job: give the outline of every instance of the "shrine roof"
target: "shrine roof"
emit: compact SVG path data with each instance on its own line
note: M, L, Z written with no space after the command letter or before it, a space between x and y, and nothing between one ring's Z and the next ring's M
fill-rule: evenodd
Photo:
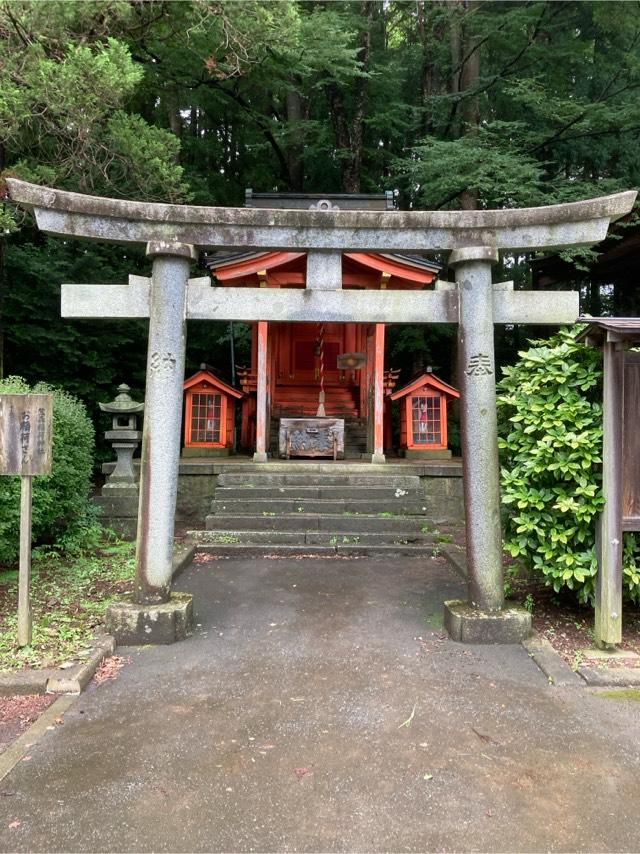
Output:
M348 194L296 193L284 193L270 192L256 193L251 189L246 189L245 194L245 207L293 210L297 209L308 210L369 210L392 211L397 209L396 199L398 194L392 190L376 194L366 194L360 193Z
M441 380L430 372L424 372L404 386L394 392L390 396L390 400L398 400L410 394L414 391L424 386L430 386L446 395L455 398L460 398L460 393L458 390Z
M577 321L588 324L576 337L576 339L590 346L599 346L605 342L619 342L624 341L640 343L640 318L599 318L581 317Z
M259 253L253 252L217 254L205 257L204 265L221 284L256 285L255 279L268 271L269 279L280 287L305 287L307 283L307 252L276 251ZM389 276L389 287L397 289L416 289L431 285L443 267L419 256L401 254L362 252L357 253L343 252L343 287L381 287L381 276Z
M252 260L266 259L274 255L295 254L293 253L251 252L226 252L222 251L204 255L204 263L207 268L213 270L223 267ZM416 255L389 253L354 253L344 252L345 256L349 257L357 255L368 255L374 258L387 259L404 266L417 268L436 273L442 271L442 265ZM306 253L294 253L299 256L306 255Z
M233 387L218 377L208 370L201 369L183 382L183 389L186 390L195 386L202 382L206 382L217 388L224 393L238 399L245 397L245 393Z

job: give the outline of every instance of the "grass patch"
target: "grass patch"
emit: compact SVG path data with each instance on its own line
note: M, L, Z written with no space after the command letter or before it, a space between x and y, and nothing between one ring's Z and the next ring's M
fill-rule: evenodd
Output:
M238 536L231 534L217 533L219 534L215 534L209 535L203 538L206 542L214 544L236 544L240 542L240 538Z
M96 627L103 622L105 611L109 603L132 590L135 570L135 544L118 540L104 540L95 552L80 556L63 556L53 551L35 552L33 557L31 591L33 619L33 645L21 649L17 647L17 601L18 571L0 571L0 670L16 670L24 668L55 666L72 657L80 657L89 647Z
M598 692L595 696L607 699L620 700L624 700L636 702L640 702L640 688L622 688L618 689L615 689Z

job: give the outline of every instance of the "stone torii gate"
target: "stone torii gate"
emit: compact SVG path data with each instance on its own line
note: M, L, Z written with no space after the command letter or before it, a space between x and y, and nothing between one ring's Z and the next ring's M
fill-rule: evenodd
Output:
M108 242L145 244L153 265L151 278L131 276L127 285L62 285L62 316L88 318L149 318L149 331L137 549L137 576L134 600L120 616L129 622L122 633L146 643L177 639L189 618L189 607L171 595L172 547L179 458L186 319L367 322L376 323L458 323L461 366L461 414L468 563L468 603L448 603L444 615L451 636L462 641L516 641L529 631L527 615L504 610L493 324L572 323L578 316L578 294L571 292L514 292L512 283L493 284L491 268L502 252L548 250L597 243L605 237L610 222L631 211L636 193L628 192L570 204L528 209L451 212L390 212L197 207L126 201L69 193L8 178L10 199L33 212L40 229L49 233ZM190 267L199 249L301 250L308 253L307 285L305 290L213 287L209 278L189 278ZM433 291L348 291L341 288L341 253L364 252L448 252L456 283L439 283ZM374 460L384 449L374 447Z

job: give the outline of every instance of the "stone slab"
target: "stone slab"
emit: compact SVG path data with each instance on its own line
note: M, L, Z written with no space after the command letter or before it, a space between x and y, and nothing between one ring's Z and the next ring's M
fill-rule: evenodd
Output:
M459 575L466 580L467 577L467 565L466 561L465 550L453 544L442 544L441 549L442 553L448 562Z
M579 667L578 673L590 687L631 687L640 686L640 668L626 668L588 667Z
M583 687L584 684L579 675L572 669L546 638L536 633L523 641L523 646L540 669L547 677L550 684L560 687Z
M449 600L444 603L444 626L452 640L470 644L511 644L520 643L531 635L531 614L523 608L506 608L498 612L484 612L473 608L461 600Z
M32 750L34 745L44 736L46 732L55 727L60 718L75 701L75 696L62 696L57 699L37 718L35 722L12 743L0 756L0 782L4 779L23 758Z
M391 499L402 498L406 500L422 500L423 496L419 488L415 487L396 487L393 480L390 485L386 487L352 486L274 486L270 487L260 486L244 487L240 486L216 487L214 496L215 500L237 499L290 499L294 501L298 499L343 499L348 500Z
M172 577L175 578L187 567L191 564L196 551L195 545L188 543L183 545L175 545L172 564Z
M584 659L605 661L614 660L625 660L634 661L638 660L640 656L635 652L618 648L612 649L588 648L580 651Z
M193 603L191 594L173 592L168 602L155 605L143 605L127 600L109 605L106 614L106 627L120 645L170 644L184 639L193 631Z
M409 460L446 460L452 458L452 452L449 450L419 450L407 448L404 452L405 458Z
M31 670L9 671L0 673L0 696L9 696L39 694L44 694L46 691L47 681L54 671L52 670Z
M183 459L194 458L209 458L226 457L230 456L230 448L224 448L184 447L181 452L181 456Z
M88 685L104 659L114 653L116 645L114 637L106 635L101 637L97 642L91 654L87 660L71 668L63 670L59 669L47 680L46 693L65 694L80 694Z
M253 514L260 515L264 512L283 514L337 514L344 513L376 515L383 514L419 516L424 515L427 508L423 500L407 500L403 495L396 498L392 495L386 498L346 500L342 499L324 499L294 498L286 499L273 495L270 499L262 498L254 499L248 489L244 498L222 499L214 499L211 503L211 511L213 515L232 516Z

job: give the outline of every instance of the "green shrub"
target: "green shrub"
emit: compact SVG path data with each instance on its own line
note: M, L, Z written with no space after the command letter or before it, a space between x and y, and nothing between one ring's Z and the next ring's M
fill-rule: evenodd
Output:
M90 500L91 480L94 443L94 430L83 404L65 391L41 383L31 388L19 376L0 380L0 393L25 393L30 391L53 394L53 463L51 475L33 477L33 540L35 544L48 544L65 551L74 551L93 545L96 541L100 531L95 510ZM0 564L9 564L16 561L19 549L19 513L20 477L0 477Z
M602 369L600 352L574 341L579 327L563 330L547 341L533 341L530 349L521 353L518 364L503 369L504 377L498 385L499 440L502 459L501 481L504 510L505 549L528 569L541 574L545 581L558 592L563 588L574 590L581 602L593 601L597 568L595 545L596 518L604 503L601 487L602 421L601 392ZM640 536L628 533L624 535L623 584L627 598L640 603Z
M575 590L582 601L592 599L597 569L594 545L596 517L603 505L601 487L602 409L600 404L601 358L598 350L576 343L576 329L562 331L547 341L533 341L531 349L521 352L518 364L503 369L503 378L498 385L499 439L502 458L502 500L505 507L505 549L528 568L542 574L546 582L557 591L564 587Z

